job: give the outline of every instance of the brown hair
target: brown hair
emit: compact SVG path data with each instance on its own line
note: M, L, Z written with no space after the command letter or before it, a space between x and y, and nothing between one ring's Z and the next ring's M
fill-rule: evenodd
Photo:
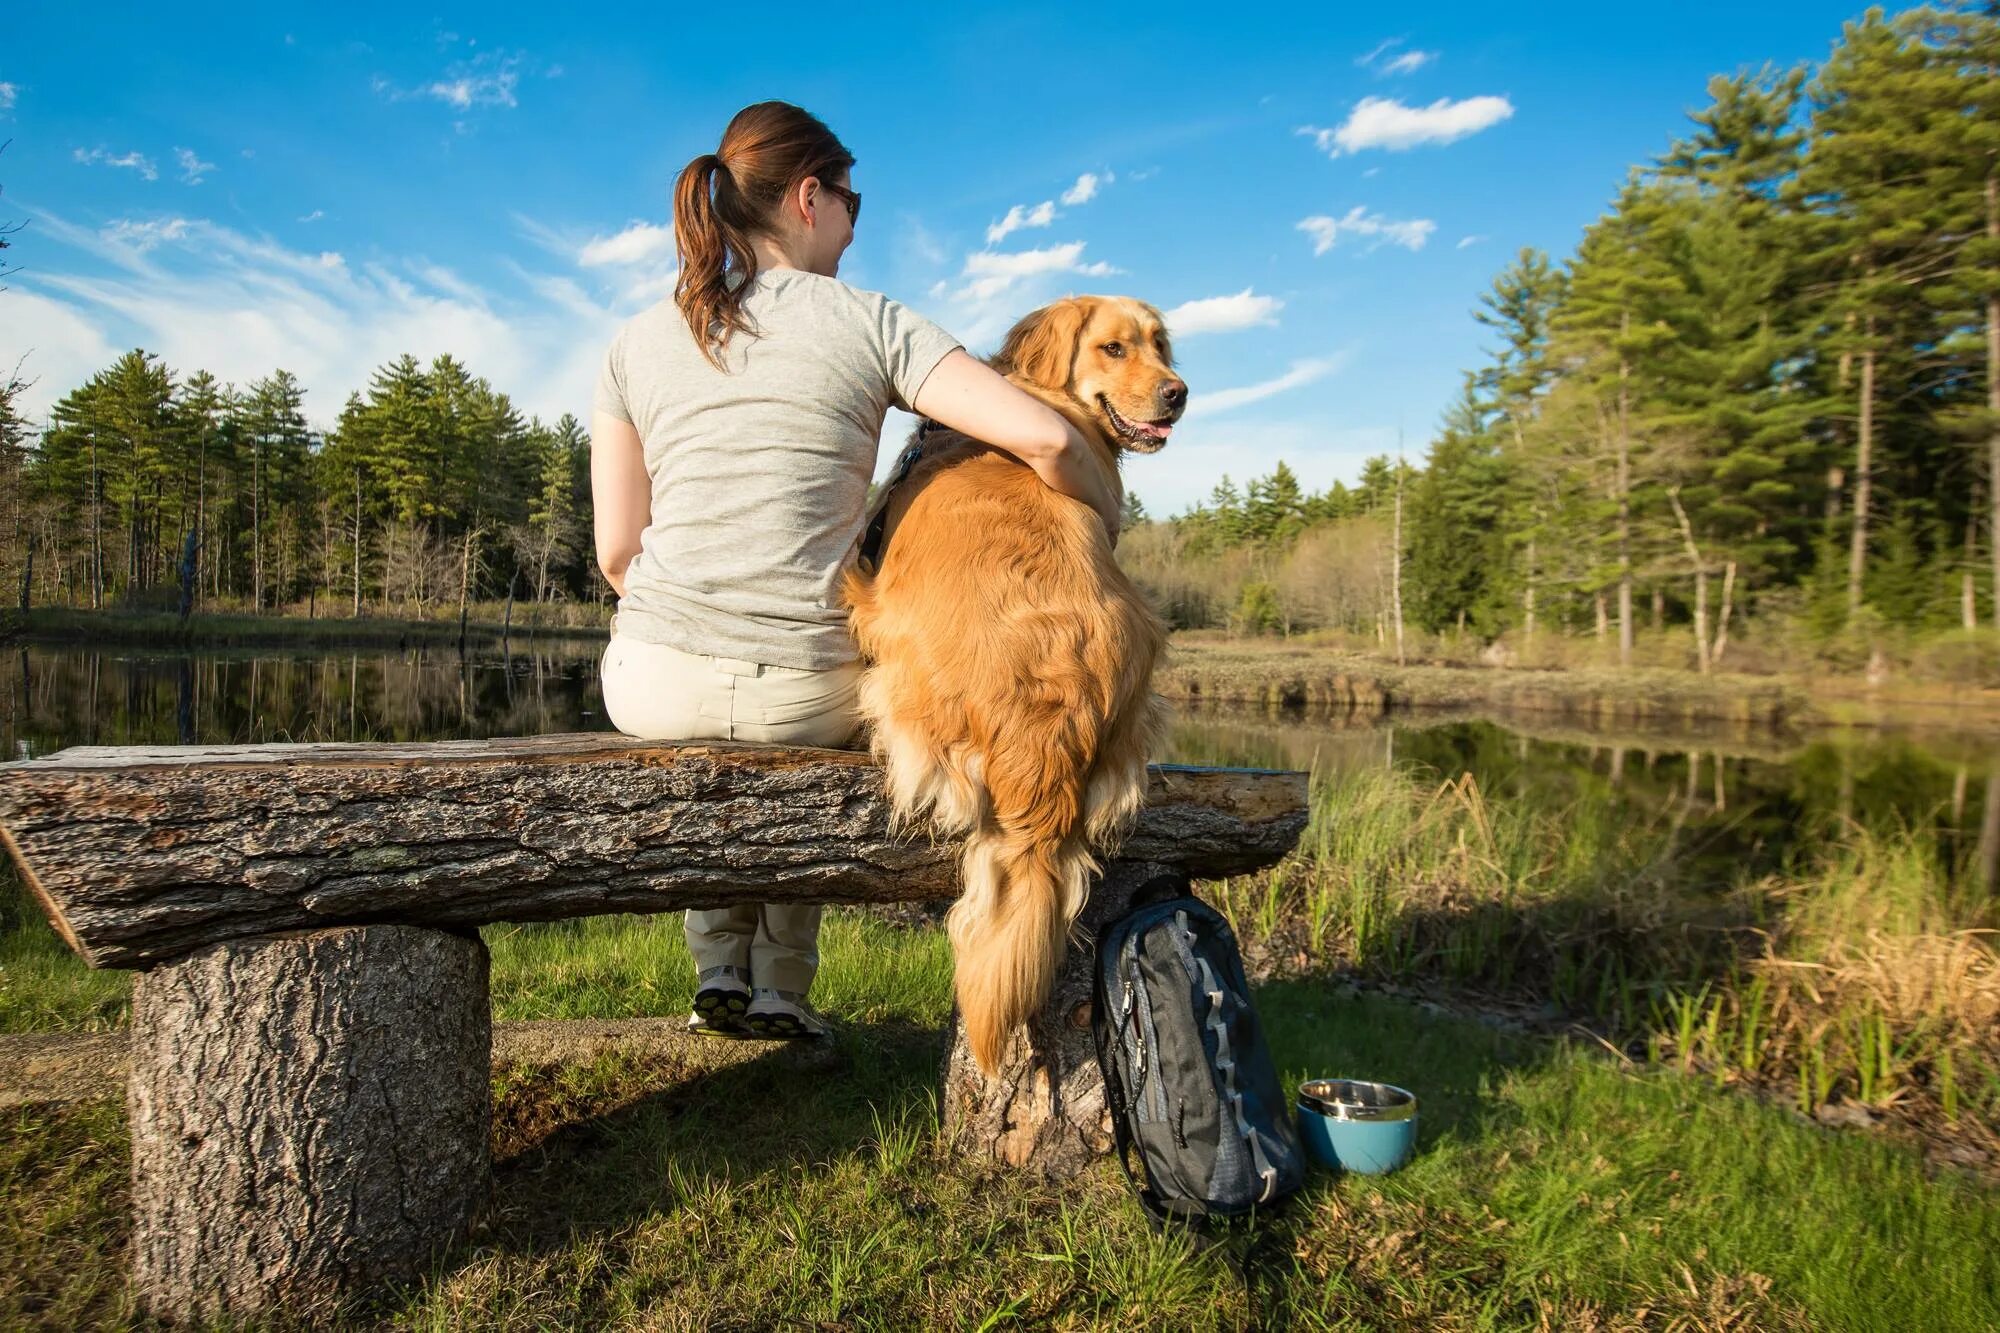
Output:
M746 106L730 120L717 151L694 158L679 176L674 191L673 220L680 267L674 298L709 360L722 369L721 352L734 332L753 332L741 310L742 286L730 283L733 272L746 284L757 275L757 261L750 237L765 229L789 193L808 176L825 181L854 166L855 158L822 121L796 106L774 100Z

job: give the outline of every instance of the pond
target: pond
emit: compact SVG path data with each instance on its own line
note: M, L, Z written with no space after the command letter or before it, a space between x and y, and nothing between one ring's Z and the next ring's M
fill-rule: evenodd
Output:
M1503 718L1431 713L1358 714L1209 707L1180 708L1165 759L1191 763L1317 769L1325 774L1392 765L1440 783L1469 775L1488 800L1555 808L1608 805L1637 821L1675 819L1681 856L1712 863L1717 877L1777 870L1795 850L1856 827L1889 833L1925 832L1948 861L1985 870L2000 841L2000 740L1947 732L1776 734L1765 729L1718 727L1641 733L1593 731L1517 715ZM449 739L606 729L596 675L601 643L587 639L542 638L462 655L452 645L347 650L162 652L140 648L18 645L0 660L0 746L12 757L35 757L77 744L111 745Z

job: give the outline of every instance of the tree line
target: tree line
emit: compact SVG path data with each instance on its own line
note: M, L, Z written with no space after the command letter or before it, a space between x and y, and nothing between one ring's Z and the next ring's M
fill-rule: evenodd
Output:
M1143 538L1136 552L1179 624L1380 623L1395 586L1416 627L1532 638L1554 627L1614 638L1625 662L1641 616L1691 628L1699 665L1712 668L1747 617L1784 618L1829 636L2000 623L2000 126L2000 6L1959 4L1849 22L1824 65L1715 77L1689 131L1654 162L1633 170L1566 260L1525 248L1495 277L1474 315L1493 335L1489 361L1470 370L1418 469L1372 459L1359 487L1305 496L1286 467L1238 492L1232 485ZM1333 608L1291 569L1341 549L1370 596Z
M351 393L330 431L308 425L301 383L283 368L241 389L201 370L182 376L143 350L133 350L58 401L38 431L18 415L19 379L0 385L0 530L11 534L7 555L23 604L162 606L178 603L269 610L430 613L441 605L516 596L540 602L601 596L589 553L588 437L569 414L551 425L523 417L506 396L449 355L424 364L408 354L376 370L365 390Z

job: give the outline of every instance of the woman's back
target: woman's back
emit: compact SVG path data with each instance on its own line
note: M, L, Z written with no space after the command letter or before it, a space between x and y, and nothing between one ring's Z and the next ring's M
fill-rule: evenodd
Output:
M839 579L858 542L883 419L889 406L909 407L932 368L959 344L949 334L894 301L797 269L766 269L740 293L741 308L755 335L729 338L716 368L673 303L665 301L628 321L612 343L598 387L596 407L635 426L652 488L652 519L627 572L618 632L687 651L813 670L827 669L854 659L855 649L836 599Z

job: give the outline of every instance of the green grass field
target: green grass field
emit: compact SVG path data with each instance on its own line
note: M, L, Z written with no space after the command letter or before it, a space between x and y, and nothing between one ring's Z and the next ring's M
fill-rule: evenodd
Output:
M774 1059L704 1075L622 1056L562 1069L505 1068L496 1079L496 1207L472 1243L419 1285L352 1315L351 1326L433 1329L962 1328L1236 1329L1252 1316L1243 1287L1221 1259L1149 1231L1111 1165L1062 1188L950 1159L937 1148L935 1084L949 1002L949 956L939 933L834 911L825 930L819 1000L840 1024L835 1068L805 1083ZM1270 1328L1871 1328L1990 1329L2000 1317L2000 1196L1969 1177L1927 1174L1915 1153L1875 1137L1824 1131L1785 1111L1664 1069L1638 1070L1569 1043L1528 1037L1301 979L1267 983L1258 998L1285 1079L1350 1072L1411 1086L1423 1102L1420 1157L1386 1179L1315 1177L1273 1226L1259 1312ZM103 1102L0 1111L0 1327L137 1327L124 1287L126 1147L121 1106ZM691 990L690 967L673 919L603 918L576 923L490 930L498 1017L679 1015ZM84 1020L116 1014L108 990L72 1012Z

